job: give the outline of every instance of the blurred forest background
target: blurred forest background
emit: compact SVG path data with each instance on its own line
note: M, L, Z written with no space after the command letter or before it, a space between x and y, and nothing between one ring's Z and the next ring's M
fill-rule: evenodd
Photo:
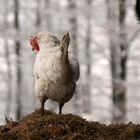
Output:
M69 112L81 115L89 120L98 121L105 123L108 123L112 121L118 122L122 121L126 122L129 121L140 122L140 44L140 26L135 16L134 10L135 4L135 0L1 0L0 3L0 124L4 123L4 115L17 119L39 107L34 92L34 81L32 71L33 64L35 60L35 52L32 52L29 42L29 37L39 31L45 30L53 33L61 39L63 32L70 31L71 39L71 43L70 47L78 57L80 64L81 73L77 88L76 94L71 101L64 106L64 112L69 113ZM46 104L46 108L58 112L58 105L47 100Z

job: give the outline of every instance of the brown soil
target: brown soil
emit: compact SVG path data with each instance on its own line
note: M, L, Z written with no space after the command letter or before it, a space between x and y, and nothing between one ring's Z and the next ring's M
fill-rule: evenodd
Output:
M49 111L45 111L45 112L44 116L41 116L40 110L36 110L36 111L22 118L20 121L16 122L11 121L7 122L7 124L3 126L0 126L0 140L140 140L140 125L136 125L132 123L124 124L112 124L107 126L103 124L101 124L97 122L89 122L82 118L78 116L70 114L66 114L60 115L53 113Z

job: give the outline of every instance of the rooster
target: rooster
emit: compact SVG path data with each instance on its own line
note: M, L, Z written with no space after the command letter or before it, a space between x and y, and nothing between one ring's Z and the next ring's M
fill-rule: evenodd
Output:
M35 79L35 93L41 104L41 111L43 115L44 113L44 105L46 100L49 99L58 102L59 106L59 114L61 114L62 110L62 108L66 102L68 102L73 96L75 92L76 84L76 82L79 78L79 64L77 59L74 55L74 54L68 51L68 47L70 42L70 39L69 32L64 33L64 34L61 40L60 40L56 37L50 33L46 32L40 32L30 37L30 42L32 49L37 51L36 59L34 65L33 71Z

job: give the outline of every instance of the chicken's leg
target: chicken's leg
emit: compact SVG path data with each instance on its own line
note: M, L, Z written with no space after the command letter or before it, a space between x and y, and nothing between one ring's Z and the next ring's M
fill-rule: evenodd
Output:
M59 103L59 114L63 113L62 112L62 108L64 104L65 103Z
M41 115L44 115L44 106L45 102L43 101L41 101Z
M41 115L44 115L44 109L45 101L48 99L45 97L43 97L41 101Z

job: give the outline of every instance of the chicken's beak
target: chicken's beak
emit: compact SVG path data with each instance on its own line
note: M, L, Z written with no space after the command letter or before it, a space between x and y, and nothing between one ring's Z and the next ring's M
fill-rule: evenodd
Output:
M33 44L33 36L31 36L30 39L30 44L32 47L32 51L34 51Z
M30 44L32 47L33 37L32 35L29 39L30 43Z

